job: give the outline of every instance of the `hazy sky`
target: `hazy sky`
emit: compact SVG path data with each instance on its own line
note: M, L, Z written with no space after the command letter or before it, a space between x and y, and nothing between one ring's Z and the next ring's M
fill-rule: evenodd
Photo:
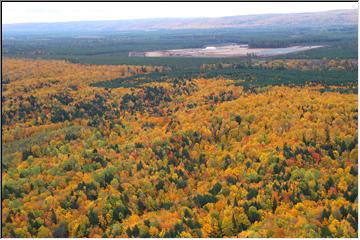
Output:
M100 3L96 2L89 3L71 2L28 2L2 2L2 9L3 23L50 22L82 21L87 20L107 20L130 19L181 17L215 17L252 14L273 13L284 13L311 12L341 9L358 9L358 3L354 2L335 3L325 2L312 2L306 3L302 2L288 3L251 3L247 2L243 3L239 2L233 3L226 2L222 3L187 3L183 2L173 3L131 3L109 2Z

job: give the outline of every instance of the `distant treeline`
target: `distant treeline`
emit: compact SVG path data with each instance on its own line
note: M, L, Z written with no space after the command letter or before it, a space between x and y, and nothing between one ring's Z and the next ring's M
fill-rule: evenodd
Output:
M101 81L93 83L92 86L96 87L113 88L125 87L126 88L139 87L145 83L170 81L176 79L209 78L223 78L237 80L236 85L243 86L248 89L274 85L300 86L320 84L324 86L337 86L348 87L354 89L357 83L357 71L341 71L337 70L331 71L320 71L310 70L306 71L293 69L269 69L258 67L254 67L252 68L223 68L201 71L203 70L196 69L184 71L174 71L159 73L155 72L153 73L137 75L126 78L120 78L107 81ZM343 88L341 92L345 92Z

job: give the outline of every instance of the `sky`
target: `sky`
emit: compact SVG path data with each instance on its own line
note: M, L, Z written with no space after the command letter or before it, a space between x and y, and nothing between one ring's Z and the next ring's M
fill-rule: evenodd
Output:
M31 2L2 2L2 18L3 24L18 23L83 21L135 19L158 18L167 18L212 17L216 17L242 15L274 13L287 13L312 12L342 9L358 9L358 2L301 2L285 3L273 2L269 3L259 2L254 3L244 2L215 2L211 3L207 2L202 3L196 2L182 2L164 3L158 2L154 3L104 2Z

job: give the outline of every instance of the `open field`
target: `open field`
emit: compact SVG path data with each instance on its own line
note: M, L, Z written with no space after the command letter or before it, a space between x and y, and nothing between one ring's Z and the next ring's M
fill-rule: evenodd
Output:
M300 52L322 47L324 47L320 45L316 46L296 46L276 48L251 48L246 44L229 44L231 45L213 46L209 46L202 48L192 48L182 49L162 50L158 51L138 52L129 52L129 56L140 57L138 56L149 57L193 57L216 58L241 57L245 56L270 57L292 53Z

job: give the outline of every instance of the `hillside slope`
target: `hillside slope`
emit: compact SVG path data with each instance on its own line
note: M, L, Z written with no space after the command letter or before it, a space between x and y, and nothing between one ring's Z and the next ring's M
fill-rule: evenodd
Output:
M159 19L118 20L114 21L85 21L75 22L53 23L37 23L15 24L4 24L3 29L4 33L14 33L69 32L79 31L86 32L120 31L141 30L176 29L196 29L219 28L241 28L262 27L267 28L280 27L316 27L343 26L356 25L358 21L358 15L357 10L335 10L333 11L319 12L313 13L271 14L235 16L216 18L181 18Z

